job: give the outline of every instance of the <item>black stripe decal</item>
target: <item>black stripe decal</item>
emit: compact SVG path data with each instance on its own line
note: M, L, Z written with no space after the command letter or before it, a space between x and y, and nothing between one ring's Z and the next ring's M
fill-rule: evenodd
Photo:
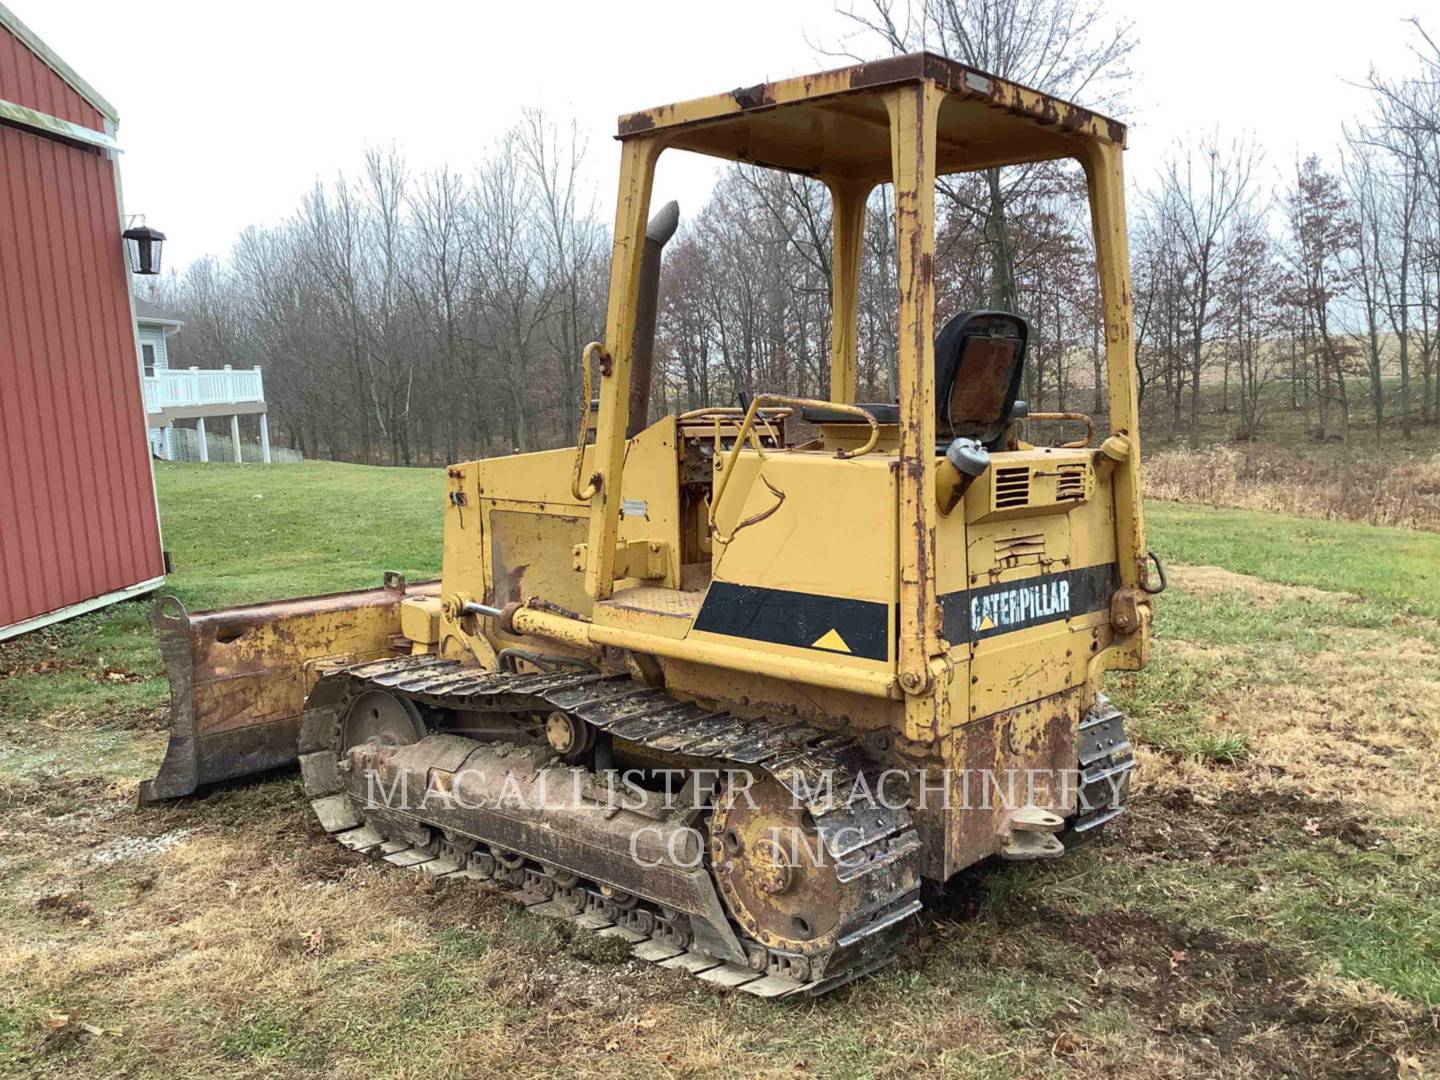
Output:
M1118 565L1111 563L1031 577L1005 583L949 593L941 596L943 637L953 646L1093 612L1108 609L1111 597L1118 587Z
M701 631L780 644L852 655L885 662L888 658L888 604L716 581L712 583L692 628ZM828 648L816 644L831 634L837 635L845 647Z

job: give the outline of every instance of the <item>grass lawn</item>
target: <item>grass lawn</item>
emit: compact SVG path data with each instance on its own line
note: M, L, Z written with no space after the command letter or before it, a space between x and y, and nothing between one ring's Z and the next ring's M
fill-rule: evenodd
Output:
M400 570L414 579L439 573L444 475L442 470L360 467L322 461L265 469L248 465L212 464L204 467L161 462L156 469L165 546L172 552L176 570L168 584L192 610L270 599L377 586L384 570Z
M1158 602L1155 662L1109 688L1133 716L1142 765L1131 813L1095 845L1055 864L984 868L963 877L902 964L817 1002L767 1004L624 959L476 889L445 888L354 858L318 833L293 774L221 789L163 808L135 811L134 787L158 766L166 739L165 685L142 603L124 604L0 647L0 909L11 943L0 957L0 1073L46 1076L181 1075L600 1075L1117 1076L1421 1075L1440 1068L1440 832L1432 811L1440 767L1440 535L1153 503L1150 538L1171 569L1171 590ZM170 584L191 608L369 586L388 568L421 578L438 570L441 472L316 464L297 466L162 465L158 471L166 541L178 566Z

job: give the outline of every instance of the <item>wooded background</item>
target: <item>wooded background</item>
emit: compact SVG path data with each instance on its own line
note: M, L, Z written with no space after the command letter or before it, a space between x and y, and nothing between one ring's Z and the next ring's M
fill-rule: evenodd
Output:
M149 297L187 320L171 345L174 365L263 367L272 436L308 456L393 465L436 464L572 441L580 409L580 351L603 334L611 236L596 209L599 173L578 130L529 108L475 167L414 173L397 150L368 152L359 171L315 184L281 226L245 230L226 259L207 258L149 284ZM1406 27L1414 59L1407 71L1369 73L1370 110L1339 124L1334 168L1316 153L1277 163L1227 123L1176 143L1158 175L1128 177L1137 351L1148 435L1200 445L1205 409L1226 414L1230 439L1259 438L1275 409L1300 411L1310 438L1348 443L1359 421L1376 437L1440 425L1440 47L1418 20ZM825 397L829 386L830 203L824 186L802 177L737 166L725 170L704 207L682 209L682 229L665 251L651 414L733 402L759 390ZM946 177L937 188L936 328L952 313L986 306L1019 312L1032 327L1025 394L1034 409L1104 411L1101 333L1085 183L1077 165L1049 163ZM876 0L839 9L853 31L826 48L840 63L924 47L1123 120L1134 31L1091 0ZM860 294L859 399L894 400L896 375L894 222L890 189L878 188L869 203Z

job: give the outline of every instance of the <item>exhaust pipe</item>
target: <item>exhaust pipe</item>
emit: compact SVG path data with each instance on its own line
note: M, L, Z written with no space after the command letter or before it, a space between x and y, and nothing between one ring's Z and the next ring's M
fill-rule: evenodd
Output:
M678 202L672 200L664 205L648 223L639 278L634 335L632 345L632 365L626 438L633 437L648 425L649 401L652 381L659 284L663 248L676 232L679 219Z

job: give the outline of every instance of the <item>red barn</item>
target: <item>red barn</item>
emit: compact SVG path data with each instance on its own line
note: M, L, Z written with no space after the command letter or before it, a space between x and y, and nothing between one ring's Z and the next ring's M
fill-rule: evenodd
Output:
M146 434L119 178L115 110L6 9L0 5L0 639L154 588L162 582L164 570L154 481Z

